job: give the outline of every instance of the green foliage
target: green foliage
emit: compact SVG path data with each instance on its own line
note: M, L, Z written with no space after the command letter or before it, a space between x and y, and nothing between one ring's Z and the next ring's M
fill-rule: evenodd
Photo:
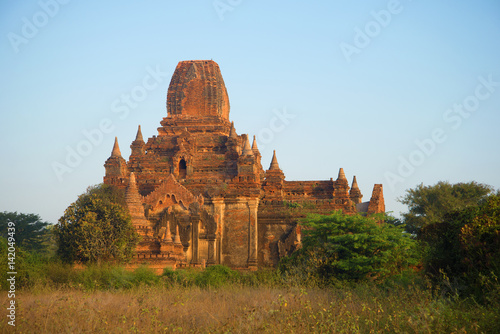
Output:
M10 277L7 272L12 271L16 272L15 277L15 282L16 288L22 288L31 287L38 284L51 283L65 283L70 282L71 268L61 263L56 259L52 257L48 257L46 254L35 251L27 251L20 248L16 248L14 262L13 266L15 270L1 270L0 273L1 288L4 289L8 288L6 279ZM0 268L8 268L8 259L10 256L8 250L8 245L5 239L0 238Z
M498 290L498 279L500 275L500 196L490 196L484 203L448 213L443 219L443 221L427 225L421 231L421 239L427 247L427 252L425 264L426 270L435 280L447 282L449 289L458 293L462 292L473 293L477 296L483 295L485 291L490 291L492 297L500 299L500 294Z
M109 185L104 184L100 184L88 187L87 192L88 195L95 195L105 201L121 205L121 206L126 207L125 195L125 191L116 187Z
M429 224L441 222L446 213L456 210L460 210L470 206L476 205L485 200L492 191L490 186L473 182L452 184L440 181L436 185L430 186L418 185L416 188L407 190L407 194L398 200L408 206L409 212L403 214L403 219L406 226L406 231L413 234L418 234L421 228Z
M121 267L103 265L99 266L91 265L84 269L76 272L76 276L70 285L82 288L89 291L102 290L127 289L133 287L133 274Z
M211 287L216 288L221 286L229 282L235 282L239 277L239 273L231 269L226 266L220 265L211 266L200 272L196 280L196 285L203 287Z
M77 272L70 285L80 287L86 290L94 291L97 290L106 290L129 289L133 287L144 285L150 286L157 285L160 281L159 276L155 274L153 270L145 266L138 267L134 271L130 271L120 266L113 266L103 265L99 266L91 265L82 270Z
M371 280L384 278L399 273L410 266L417 264L416 242L400 228L386 223L377 223L385 217L366 217L359 215L344 215L339 211L327 216L319 215L311 215L302 223L304 236L302 240L302 248L280 262L279 269L286 275L292 273L299 276L299 280L311 282L338 280Z
M288 208L299 208L300 206L300 204L296 202L283 201L284 206Z
M404 222L402 220L391 215L392 212L388 212L390 213L386 213L385 220L384 218L385 223L390 224L396 226L400 226L404 225Z
M0 268L3 268L0 271L1 288L5 290L8 288L9 284L7 280L11 276L6 273L12 270L7 270L8 266L9 259L12 259L12 255L14 255L13 261L14 263L14 268L17 273L16 276L16 287L25 285L28 280L29 276L28 271L29 271L28 264L28 260L26 258L29 254L22 250L18 248L13 252L8 252L8 244L7 239L2 237L0 240Z
M200 272L200 270L190 268L182 270L174 270L170 268L166 267L163 272L162 277L167 285L179 285L185 287L195 286L197 278Z
M186 287L193 286L197 286L203 288L211 287L212 288L217 288L223 286L223 285L239 283L243 275L237 271L233 270L226 266L220 265L212 265L203 270L193 269L173 270L169 268L164 269L162 276L169 285L176 284Z
M0 236L6 239L10 236L13 236L17 247L21 247L25 250L29 251L46 252L50 252L50 247L55 241L51 239L50 226L49 222L44 222L38 214L26 214L14 212L2 212L0 215ZM13 230L9 230L8 222L14 223ZM13 232L13 234L8 234Z
M133 274L133 278L132 282L136 285L154 285L158 283L160 281L159 277L153 270L146 266L141 266L134 270Z
M132 257L135 246L138 240L138 236L132 224L128 211L123 205L123 198L118 191L109 186L101 185L90 188L68 207L55 228L59 256L66 262L99 263L112 260L122 262Z

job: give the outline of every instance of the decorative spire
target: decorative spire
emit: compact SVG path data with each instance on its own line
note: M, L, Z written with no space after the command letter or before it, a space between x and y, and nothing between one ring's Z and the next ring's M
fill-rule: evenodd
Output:
M179 225L176 225L176 233L174 239L174 244L181 244L180 236L179 231Z
M354 203L357 204L361 203L361 198L362 200L363 195L362 195L357 183L356 176L354 176L350 191L349 192L349 196Z
M254 153L254 154L258 154L259 152L257 145L256 136L254 135L253 137L252 150Z
M138 128L137 134L135 140L136 141L140 141L144 142L141 130L141 125L139 125Z
M231 122L231 127L229 135L230 138L237 138L237 136L234 126L234 122Z
M140 200L140 195L137 187L136 180L134 172L131 172L129 178L129 183L126 189L126 201L129 206L139 203L142 208L142 204Z
M129 184L128 188L130 188L132 190L137 189L136 182L136 180L134 172L131 172L130 175L129 180Z
M253 156L254 154L253 150L251 149L249 141L247 136L245 143L245 145L243 149L242 155Z
M117 137L115 137L115 140L111 156L120 157L121 157L121 153L119 147Z
M144 151L145 143L142 134L141 130L141 126L139 124L137 134L135 139L132 143L130 147L131 149L131 153L130 158L134 157L139 156L144 154L145 150Z
M347 181L343 168L340 168L338 176L338 179L336 180L340 180L344 181L343 180Z
M280 170L280 169L276 156L275 150L274 149L273 154L272 160L270 165L269 170Z
M164 238L164 241L168 243L172 242L172 237L170 227L170 223L167 219L166 226L166 230Z
M351 185L351 190L359 189L356 177L355 175L353 178L352 187Z

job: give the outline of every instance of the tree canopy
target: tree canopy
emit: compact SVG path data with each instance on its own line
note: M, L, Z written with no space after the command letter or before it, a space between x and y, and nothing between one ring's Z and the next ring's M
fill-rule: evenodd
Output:
M77 200L66 209L55 228L58 245L58 253L62 259L68 262L77 261L83 263L99 263L111 260L121 262L131 258L139 237L131 223L131 219L127 209L124 205L123 193L108 185L101 184L87 189L87 192L79 196Z
M408 212L402 214L406 229L410 233L418 235L421 228L427 225L441 222L446 214L453 211L463 209L467 207L477 205L485 201L488 195L492 193L492 187L474 182L452 184L441 181L432 186L424 186L422 183L413 189L409 189L403 197L398 200L408 206Z
M497 280L500 275L500 196L493 195L486 199L484 203L451 212L445 215L442 222L429 224L422 228L420 238L426 245L428 250L425 260L426 272L436 279L441 279L440 275L445 274L450 280L460 281L465 288L481 290L488 288L484 286L485 282L492 282Z
M330 215L309 215L302 223L303 238L302 247L280 263L280 269L285 272L292 271L305 277L314 277L327 281L331 279L355 280L374 279L382 278L399 273L410 266L419 263L416 254L416 242L402 228L383 222L383 217L367 217L359 215L345 215L340 212L336 212Z
M50 231L48 228L50 224L48 222L42 221L41 217L37 214L26 214L14 212L2 212L0 215L0 236L8 239L8 223L13 222L15 226L15 233L14 237L17 246L29 251L41 251L48 247L47 243L50 241Z

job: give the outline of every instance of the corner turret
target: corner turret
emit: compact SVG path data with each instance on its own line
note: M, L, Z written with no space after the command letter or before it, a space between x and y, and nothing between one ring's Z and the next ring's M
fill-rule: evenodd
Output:
M144 142L141 130L141 126L139 125L135 140L132 143L130 147L131 149L131 156L129 157L133 157L143 155L145 151L144 146L145 148L145 142Z
M137 232L143 236L143 239L152 236L152 231L150 222L145 218L145 214L144 209L140 195L138 189L136 182L135 174L131 171L128 184L125 195L125 200L130 214L132 219L132 225L136 228Z
M349 195L349 187L347 179L344 172L343 168L340 168L339 171L337 180L334 182L333 187L334 187L333 191L333 195L336 200L339 204L345 205L352 206L352 211L354 212L355 211L355 207L353 203L351 203Z
M362 200L363 195L362 195L357 183L356 176L355 177L354 175L353 180L349 194L350 199L352 200L354 204L358 204L361 203L361 198Z
M278 163L276 156L275 150L274 149L273 154L272 160L270 165L269 170L281 170Z
M254 156L254 153L250 146L249 140L247 135L243 149L242 155L245 156Z
M242 137L244 143L243 150L237 161L238 173L238 180L241 182L260 182L260 171L255 158L254 153L250 146L248 135L244 134Z
M261 182L264 178L264 171L261 162L262 157L259 150L257 145L256 136L254 135L253 137L252 150L255 157L259 172L260 172L260 176Z
M375 184L373 190L371 198L369 203L367 212L370 214L375 213L381 213L385 212L385 203L383 193L383 185L381 184Z
M104 183L119 186L126 182L127 174L128 174L126 161L121 155L118 143L117 137L115 137L115 140L111 155L106 161L104 165L105 169Z
M275 150L274 149L272 160L269 169L265 173L265 178L262 186L265 194L264 198L268 200L283 200L283 186L285 177L283 172L280 168L277 159Z

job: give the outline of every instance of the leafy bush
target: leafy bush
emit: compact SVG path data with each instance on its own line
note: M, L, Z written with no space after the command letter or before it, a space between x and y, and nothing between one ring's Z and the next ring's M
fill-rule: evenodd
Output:
M165 282L170 285L177 284L185 287L196 286L204 288L208 287L217 288L227 284L240 283L241 274L237 271L233 270L226 266L220 265L214 265L202 270L196 269L174 270L167 268L164 269L162 276Z
M471 293L480 299L494 297L500 304L500 297L498 279L500 275L500 196L491 196L482 204L449 213L440 222L427 225L422 230L420 238L427 248L425 263L426 272L432 277L437 284L453 293Z
M418 264L416 243L409 234L403 232L403 228L381 222L385 217L366 217L359 215L344 215L339 211L327 216L321 215L309 215L301 225L304 236L302 248L280 262L279 268L286 276L297 277L298 281L307 282L314 285L319 281L324 283L332 280L375 280L398 274L409 267Z
M58 261L52 260L45 265L43 269L46 280L46 282L51 282L57 285L69 285L77 280L78 273L73 268L71 265Z
M475 182L451 184L447 182L441 181L432 186L425 186L422 184L413 189L409 189L403 197L398 200L402 203L408 205L409 212L403 214L404 223L406 224L406 229L409 233L418 234L422 228L430 224L440 223L447 213L457 210L461 210L470 206L476 206L485 201L488 196L492 193L492 187Z
M122 289L122 288L127 289L133 287L134 274L126 270L122 267L112 266L90 266L77 273L76 283L78 284L86 290L94 291L95 290Z
M153 285L157 284L160 280L157 274L151 269L145 266L141 266L134 270L133 274L133 278L132 282L136 285Z
M200 270L194 269L173 270L167 267L163 272L162 277L165 283L169 285L179 285L185 287L195 286L197 277L199 274Z
M9 269L8 264L11 252L7 251L9 247L6 239L0 236L0 267L5 269L0 271L1 289L8 289L8 283L7 279L12 275L7 275L7 272L16 272L15 277L15 284L16 288L21 288L33 286L34 284L45 281L45 268L49 260L49 259L35 252L25 251L23 248L15 247L15 258L13 258L13 269Z
M119 261L124 261L132 257L139 236L131 223L131 219L127 209L122 204L117 190L107 185L100 185L95 187L91 187L66 209L55 228L55 233L58 245L58 254L65 261L71 263L75 261L82 263L103 263L110 260Z
M196 284L200 287L211 287L216 288L229 283L234 283L238 282L239 274L238 272L231 269L226 266L220 265L213 265L200 272L196 279Z

